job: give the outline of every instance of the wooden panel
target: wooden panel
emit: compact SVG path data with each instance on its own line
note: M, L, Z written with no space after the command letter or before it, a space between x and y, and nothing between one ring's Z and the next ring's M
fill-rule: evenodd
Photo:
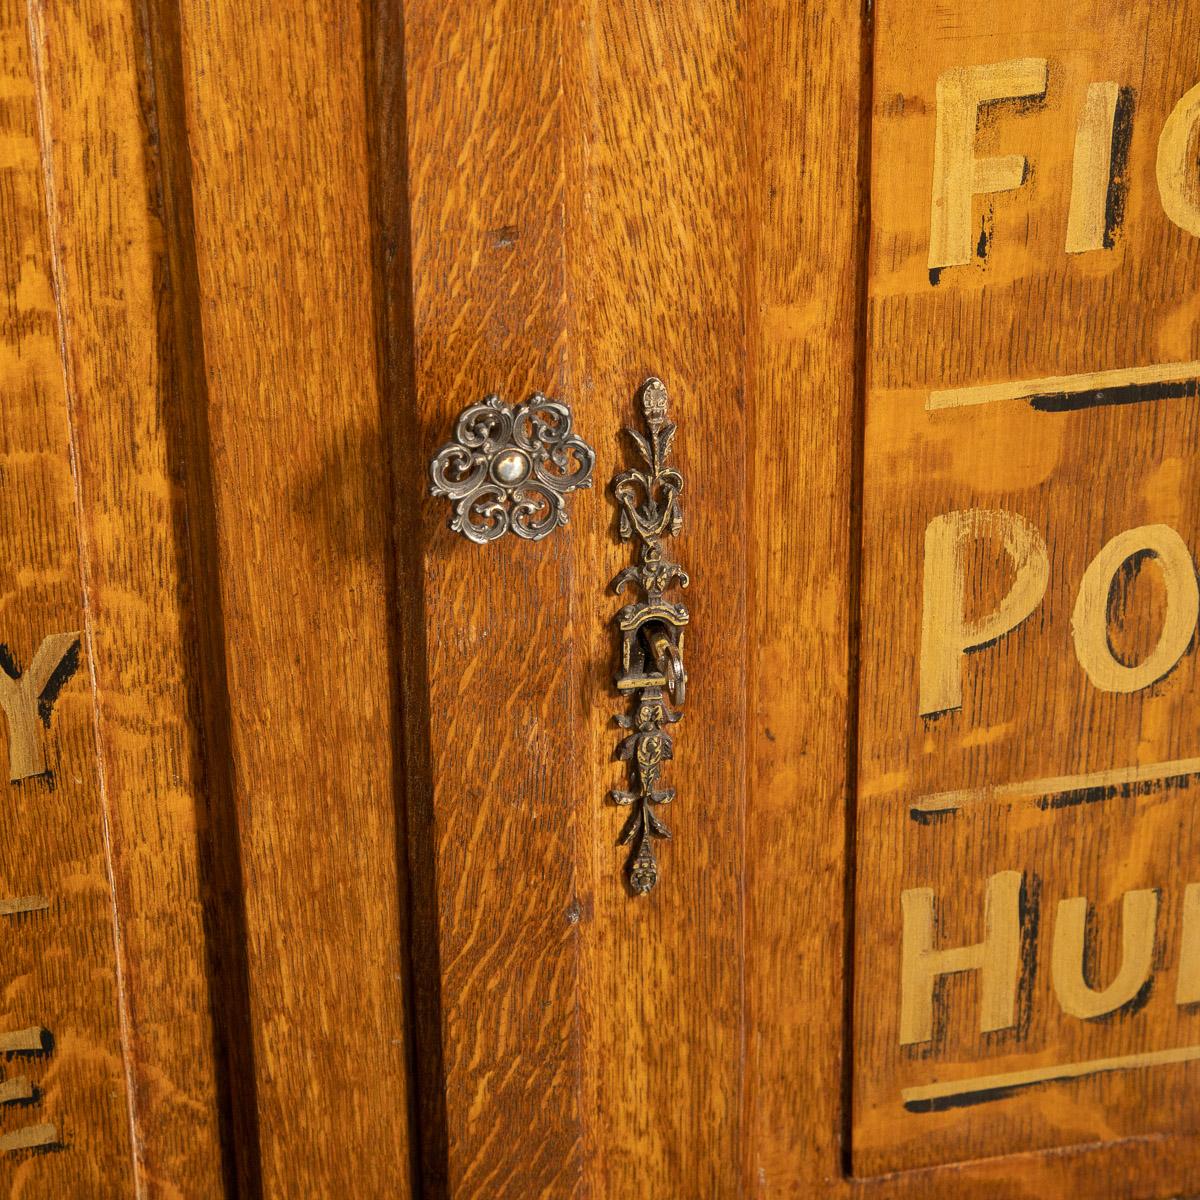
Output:
M90 666L97 694L98 757L103 770L118 911L139 1186L159 1195L220 1195L222 1180L215 1051L200 854L207 823L197 704L195 642L183 501L186 472L178 442L181 408L175 324L162 221L156 120L138 10L124 0L96 0L79 6L35 6L34 40L50 197L82 526L80 540L87 565Z
M1084 1186L1089 1195L1168 1195L1197 1187L1193 1093L1200 1026L1182 985L1194 950L1183 905L1200 847L1191 798L1200 733L1194 697L1197 388L1194 304L1200 249L1185 224L1195 193L1185 115L1167 119L1194 81L1195 16L1177 5L1015 5L1001 12L942 2L931 10L897 2L878 6L873 144L870 348L864 467L861 744L857 852L853 1169L862 1176L989 1157L989 1164L876 1185L879 1191L991 1186L997 1196ZM993 890L988 950L950 960L920 959L927 932L932 952L982 942L989 879ZM1098 1153L1095 1143L1163 1134L1151 1165L1136 1142ZM1002 1162L1004 1154L1075 1145L1075 1153ZM1164 525L1177 532L1134 536L1101 554L1125 530ZM1170 639L1160 667L1134 668ZM942 966L959 970L936 988L929 973Z
M405 886L393 791L388 499L374 344L362 12L351 0L288 5L186 2L181 6L182 63L191 166L196 265L207 379L230 718L231 761L245 888L250 1003L263 1195L408 1195L409 1181L402 894Z
M745 859L748 533L746 439L752 398L745 391L746 120L744 83L747 6L724 2L586 3L569 4L567 247L574 386L600 450L598 493L579 505L575 534L587 548L579 563L575 588L586 603L589 672L581 695L589 762L581 774L581 918L589 1195L727 1196L742 1187L743 953L742 873ZM650 373L663 378L677 430L671 460L684 475L682 533L667 549L691 575L691 587L677 595L691 610L686 645L689 691L664 781L678 798L661 813L673 836L659 850L660 883L647 897L630 896L623 873L628 849L615 845L626 814L605 801L609 790L627 786L624 764L612 761L621 734L612 717L630 707L611 687L618 666L614 614L626 602L607 587L635 550L615 537L615 506L608 484L615 470L637 463L623 426L642 427L634 391Z
M842 1038L846 956L844 913L847 855L848 741L854 734L850 671L854 443L859 364L857 360L863 246L864 34L860 4L769 0L755 7L747 91L752 99L753 310L747 392L753 413L750 454L753 544L751 605L753 659L747 744L753 767L747 831L746 886L748 896L746 1177L762 1195L810 1197L834 1191L843 1166Z
M759 16L750 45L761 167L755 178L756 305L762 321L750 333L756 443L754 493L758 509L805 516L760 528L751 605L761 649L751 690L762 724L748 834L748 974L746 1186L770 1195L854 1195L922 1200L935 1196L1170 1196L1195 1188L1195 1163L1186 1138L1153 1138L1081 1145L1050 1153L1008 1156L871 1179L844 1178L841 1156L844 1093L839 1075L841 983L845 970L840 919L842 765L835 711L845 668L841 629L847 579L836 572L839 540L850 532L850 513L844 512L853 369L852 199L857 152L853 104L858 6L801 5ZM874 206L919 228L930 216L926 197L920 221L911 214L932 170L930 115L925 111L920 168L912 166L916 133L893 148L883 114L907 114L915 89L904 78L927 52L924 42L886 42L887 31L904 17L908 36L959 24L961 5L945 7L932 20L909 5L883 7L881 47L894 84L876 92L875 152L891 166L874 171ZM871 327L876 344L886 342L899 363L922 344L905 329L893 333L879 310ZM894 606L895 580L877 577L863 616ZM876 874L895 853L884 839L861 855L856 869ZM891 650L878 670L894 673L918 648L910 615L902 654ZM867 518L866 544L884 543L890 531ZM963 55L978 53L975 27L963 32ZM895 944L879 962L886 968L896 962ZM809 444L822 447L810 461L803 454ZM813 691L813 679L829 684L829 692ZM874 263L892 261L875 246ZM825 399L829 408L809 405L809 397ZM776 438L790 449L772 454ZM911 562L920 575L920 548ZM1066 210L1058 236L1066 237ZM1086 1134L1105 1128L1102 1118Z
M676 1195L719 1194L737 1185L741 1070L739 890L746 764L740 755L704 755L705 746L740 744L745 718L744 510L741 505L743 324L740 243L747 230L739 181L745 150L739 81L741 14L729 6L560 5L534 14L517 4L432 5L406 4L406 56L414 295L416 405L426 459L449 432L456 411L492 390L513 402L539 387L572 403L580 432L598 448L597 490L570 498L571 526L538 545L507 539L480 549L447 532L445 505L426 503L424 592L430 697L430 799L436 841L449 1191L458 1196L620 1195L642 1186ZM604 799L617 784L614 601L606 586L631 553L613 537L613 506L603 487L629 451L618 430L635 422L634 389L652 369L666 378L680 423L677 458L689 481L681 556L705 563L692 594L694 691L671 776L680 793L659 891L639 902L626 893L618 814Z
M417 820L427 822L438 895L432 969L439 971L442 1074L422 1084L444 1090L447 1189L455 1197L575 1195L580 1179L579 1042L577 976L580 901L575 881L575 811L585 798L589 767L578 731L580 689L590 670L585 640L592 609L579 584L576 521L594 493L571 496L571 526L536 544L511 537L481 548L448 530L445 501L423 501L423 611L413 616L407 633L428 647L428 758L409 769L410 804ZM578 430L594 443L598 430L572 385L565 345L566 300L563 255L562 41L566 34L560 4L533 6L505 0L409 0L404 4L415 388L403 428L415 447L401 453L398 468L425 476L432 453L449 437L458 411L493 391L514 404L537 389L575 403ZM399 503L414 498L402 483Z
M84 607L73 461L77 439L60 356L62 325L46 210L49 150L39 120L26 5L7 0L0 7L0 281L4 299L0 328L0 561L0 698L6 718L0 865L0 960L4 961L0 1029L4 1097L0 1102L0 1175L14 1196L83 1198L130 1195L134 1180L118 993L110 851L106 841L103 779L98 772L88 649L93 616Z

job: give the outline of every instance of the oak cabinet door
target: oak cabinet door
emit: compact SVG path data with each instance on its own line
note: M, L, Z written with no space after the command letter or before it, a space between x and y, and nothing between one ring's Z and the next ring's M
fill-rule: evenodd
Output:
M389 665L389 508L377 383L362 26L358 6L83 2L0 5L0 259L4 300L0 443L0 694L8 736L0 857L0 1194L25 1197L406 1196L410 1182L404 861L392 760L394 678Z
M609 499L576 498L567 537L477 548L438 529L447 511L427 505L419 560L430 705L419 790L437 890L439 1099L450 1194L595 1195L1163 1196L1195 1188L1195 780L1197 186L1192 12L1186 5L924 6L894 1L864 17L854 5L608 5L540 11L514 41L504 7L405 6L414 400L423 431L443 430L460 405L495 389L514 401L539 388L572 400L578 427L596 440L600 481L635 460L616 432L636 418L635 386L653 373L670 391L686 523L673 553L689 570L688 702L665 774L674 792L654 890L631 897L617 840L623 816L602 801L623 775L611 761L615 637L603 585L627 563Z
M0 851L0 1192L35 1197L806 1198L1068 1197L1156 1200L1200 1191L1200 845L1191 810L1200 769L1197 663L1200 8L1190 3L741 0L78 0L0 4L0 699L8 747ZM556 499L552 450L567 414L592 483ZM511 412L530 401L545 416L505 446Z

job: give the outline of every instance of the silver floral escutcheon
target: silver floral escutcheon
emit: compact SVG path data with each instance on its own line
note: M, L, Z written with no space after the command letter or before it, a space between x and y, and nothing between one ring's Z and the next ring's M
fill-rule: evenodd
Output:
M571 409L565 404L537 393L513 409L494 394L460 412L452 441L440 448L431 463L431 493L455 502L449 526L477 544L495 541L510 531L522 538L537 541L568 522L564 497L574 490L590 487L595 455L593 449L573 432Z
M620 471L612 481L613 493L620 507L619 536L639 543L638 564L621 570L611 583L617 593L632 584L641 594L641 599L620 609L615 620L621 636L621 663L615 686L633 696L632 713L617 715L617 724L630 732L617 746L616 757L626 763L630 787L611 792L613 802L630 810L618 840L630 848L626 871L631 891L644 896L657 885L659 874L653 842L672 836L656 809L673 801L676 790L661 786L663 765L674 756L674 740L667 727L680 721L688 681L683 659L684 633L690 617L685 605L664 599L664 592L674 584L687 588L690 579L681 566L664 555L663 540L678 533L683 521L679 498L684 482L680 471L666 465L677 426L667 419L668 395L662 380L652 377L643 382L638 395L648 434L626 428L646 468Z

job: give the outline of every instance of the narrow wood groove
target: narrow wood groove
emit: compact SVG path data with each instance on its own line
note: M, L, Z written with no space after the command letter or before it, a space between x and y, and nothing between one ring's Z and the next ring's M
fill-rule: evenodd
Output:
M854 359L855 363L854 403L851 418L851 486L849 516L848 682L846 710L846 777L843 916L844 924L842 987L841 1139L840 1164L844 1178L852 1174L853 1087L855 1047L854 1036L858 801L862 604L863 493L865 472L865 441L870 325L871 186L874 91L874 8L872 0L862 0L860 57L861 71L859 132L857 165L856 250Z
M393 683L379 668L388 643L386 480L375 330L362 8L358 0L303 4L288 11L229 0L180 0L182 92L191 163L191 210L207 390L205 434L210 445L232 781L233 832L243 861L249 1020L257 1085L257 1158L263 1192L409 1194L410 1174L401 906L404 885L395 854L398 837L390 722ZM338 1110L337 1137L329 1136L329 1092L354 1097ZM389 950L363 955L364 944Z
M558 209L559 221L557 245L561 283L561 372L569 398L575 398L584 378L577 358L572 357L573 336L578 332L578 297L571 257L572 243L567 226L572 214L566 194L572 183L573 154L569 140L580 132L572 124L566 73L570 70L571 50L567 38L577 35L570 2L566 2L558 26L556 106L563 126L558 144L559 173L564 193ZM576 1194L587 1179L586 1149L591 1142L590 1123L595 1120L586 1103L586 1016L583 994L583 933L578 922L572 922L567 947L572 975L570 985L571 1005L566 1068L574 1075L569 1088L577 1119L573 1171L568 1186ZM578 588L571 588L568 609L570 631L569 663L565 677L564 712L571 709L571 696L584 693L590 662L588 656L579 652L579 645L588 646L591 640L580 630L581 615L594 620L594 609L585 602ZM567 890L571 904L577 904L584 874L580 864L590 852L587 835L591 824L576 811L570 825L571 876ZM585 553L574 554L573 574L578 579ZM596 780L595 772L580 770L574 773L583 780ZM575 803L587 805L594 801L590 795L579 796ZM587 756L586 739L574 753ZM587 434L595 445L595 430Z
M373 0L363 5L364 55L372 242L372 276L376 330L376 363L389 513L386 575L395 795L398 809L396 859L403 878L404 946L407 1054L409 1069L410 1184L414 1200L447 1200L449 1171L440 982L442 975L437 929L438 896L436 859L430 834L431 776L424 582L420 561L424 536L419 515L425 476L416 408L411 227L406 97L407 83L403 0Z
M258 1200L263 1191L258 1120L258 1078L250 1012L244 868L236 815L231 742L232 709L227 672L227 643L216 524L216 489L209 415L210 406L193 209L192 160L186 110L180 0L140 0L142 35L151 69L152 118L160 150L158 184L165 231L180 404L178 420L168 424L168 450L174 470L187 481L186 519L176 531L189 579L198 650L188 664L202 722L198 753L210 827L199 857L205 892L206 955L214 1011L221 1015L213 1023L213 1051L220 1097L222 1170L227 1191L243 1200Z

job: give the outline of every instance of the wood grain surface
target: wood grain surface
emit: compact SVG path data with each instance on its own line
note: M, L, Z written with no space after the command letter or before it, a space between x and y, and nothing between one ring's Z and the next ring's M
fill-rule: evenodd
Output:
M741 241L748 231L738 184L745 137L738 72L741 19L723 4L692 11L693 28L673 6L657 17L640 6L565 6L536 14L501 4L406 7L407 118L414 306L416 423L430 455L460 409L493 390L516 402L536 387L568 401L598 453L597 490L570 498L571 526L538 546L507 539L481 550L447 531L445 507L425 502L424 639L428 647L430 799L435 840L448 1193L457 1196L619 1195L644 1187L680 1195L717 1195L737 1186L741 1056L739 883L746 763L739 754L706 761L696 750L708 743L740 744L745 720L745 543L737 538L744 441L741 427L743 344ZM697 678L717 677L723 685L693 692L670 782L680 791L660 891L638 904L626 893L617 814L603 799L617 783L614 601L606 585L630 554L613 536L614 509L602 489L628 452L618 429L635 422L634 389L651 370L665 377L680 426L677 459L688 481L680 556L706 562L688 598L698 635L690 644Z
M220 990L206 945L208 889L202 857L208 831L207 792L200 736L195 600L187 554L188 468L179 449L181 344L165 238L157 106L140 8L123 0L101 0L75 7L34 5L32 28L62 341L71 418L88 614L88 654L95 693L97 754L104 789L120 942L131 1112L136 1128L137 1181L142 1194L178 1197L221 1194L223 1180L214 1006Z
M605 792L604 688L595 685L612 640L584 599L623 563L604 512L581 495L551 560L568 577L546 591L547 552L502 542L488 558L444 532L445 509L426 504L421 571L431 700L420 816L437 848L435 962L440 964L442 1049L427 1086L445 1083L446 1185L452 1194L616 1194L645 1185L672 1195L722 1195L750 1185L785 1194L864 1189L903 1196L933 1189L1053 1187L1111 1170L1115 1195L1146 1165L1132 1145L1098 1167L1094 1151L861 1182L845 1181L850 1062L841 1059L849 924L864 921L862 969L882 971L897 940L876 913L845 909L847 869L886 877L905 861L869 825L856 848L847 818L847 746L856 729L852 686L857 350L863 310L866 141L891 137L887 115L866 119L862 24L856 8L778 12L768 6L638 9L569 5L521 23L501 4L468 11L406 6L406 94L415 344L415 424L433 450L462 406L495 389L513 401L535 386L567 398L599 448L601 480L623 454L612 430L629 420L628 396L644 374L660 373L677 397L688 529L701 548L692 603L692 705L678 738L676 836L664 853L664 885L640 908L622 894L600 809L578 799L581 783ZM908 145L885 149L873 181L928 241L932 163L914 172ZM516 690L547 661L515 658L536 640L561 648L560 671L578 674L578 708L563 707L550 675L557 727L546 730L541 699ZM1077 171L1074 234L1060 233L1061 254L1084 254L1096 239L1095 161ZM483 714L502 708L506 720L539 732L537 765L510 751ZM1045 72L1021 49L987 86L1028 95ZM525 610L490 596L520 579L544 598L534 626L512 633ZM1123 112L1122 92L1066 141L1103 159L1095 124ZM901 362L921 346L908 332L883 334L874 315L870 363L891 346ZM697 780L685 748L692 728L703 746L738 746L747 762L708 756ZM893 488L872 441L862 461L870 497ZM867 652L881 658L875 593L863 595ZM897 539L878 509L863 539L902 552ZM578 942L553 922L561 899L578 902ZM467 820L471 854L483 843L502 851L480 871L454 830ZM1015 191L1025 176L1008 161L980 181ZM506 1000L481 1009L474 988L493 989L516 968ZM532 980L544 991L543 1012L529 1015L516 988ZM900 73L911 68L911 51L887 44L876 52ZM556 740L562 727L588 731L590 757ZM517 681L478 630L504 634ZM537 884L500 883L512 855ZM868 723L882 698L881 667L863 701ZM1112 636L1136 656L1139 634L1132 621ZM742 643L745 603L754 615L753 658ZM442 692L444 677L471 670L472 686ZM523 806L503 803L541 768ZM719 806L687 807L688 783L698 798L720 794ZM486 746L492 791L475 791ZM1146 581L1140 591L1152 614L1164 601ZM679 900L674 921L661 909L668 891ZM1060 370L1051 355L1029 377ZM463 881L446 904L444 877Z
M750 514L745 504L748 400L745 390L747 199L742 183L748 154L743 49L750 30L743 6L706 2L657 8L625 2L568 6L566 209L571 381L597 439L601 493L579 508L575 535L588 547L576 572L592 593L580 709L589 748L588 791L580 803L581 914L584 1111L587 1115L584 1195L730 1195L741 1187L744 913L748 624L746 601ZM664 380L677 430L671 461L684 475L682 532L666 549L690 573L691 585L676 595L690 610L686 649L689 690L665 781L677 798L663 813L673 837L659 852L661 880L648 897L630 897L624 875L624 850L615 845L624 816L605 797L624 782L613 717L628 705L611 687L619 659L614 618L623 601L607 585L633 558L632 545L617 540L609 479L637 461L621 426L641 427L634 390L651 373Z
M589 681L588 639L596 601L581 585L586 549L574 534L581 508L599 499L595 490L570 497L571 526L536 544L509 537L482 548L449 531L444 503L422 500L420 607L405 618L406 637L425 647L428 757L410 764L409 803L429 832L414 848L432 855L432 869L420 873L435 891L426 955L414 968L437 971L440 1078L426 1061L422 1088L443 1094L445 1158L432 1168L435 1193L461 1197L576 1195L582 1171L580 936L577 816L588 802L590 771L579 692ZM429 458L450 437L457 412L494 391L512 405L538 390L574 402L567 348L564 218L565 163L563 39L570 36L564 9L503 0L448 4L420 1L404 4L405 104L411 231L413 385L397 418L421 451L402 454L397 467L426 476ZM599 432L587 407L575 405L577 431L594 443ZM400 504L416 501L410 485L398 489Z
M746 746L753 767L747 821L746 1056L742 1177L747 1194L806 1197L841 1193L844 1161L843 1012L848 986L846 889L853 874L851 746L855 735L855 581L861 320L864 276L869 29L857 3L795 4L782 1L755 5L749 54L753 321L748 336L747 404L750 416L746 507L751 511L749 723Z
M295 5L185 3L180 6L183 88L191 171L198 304L203 338L230 720L230 761L242 862L261 1183L263 1195L408 1195L409 1186L405 945L400 903L405 887L394 797L388 596L388 503L373 324L362 13L348 2Z
M1165 209L1157 178L1161 130L1195 79L1195 12L1154 2L1116 7L1085 1L1056 7L1011 5L1001 17L946 2L927 12L895 2L876 8L868 371L864 471L860 765L856 867L852 1166L862 1177L960 1163L925 1178L925 1192L989 1186L995 1194L1163 1196L1196 1187L1193 1047L1200 1039L1194 1010L1175 1001L1185 890L1198 869L1192 774L1151 768L1196 755L1195 669L1196 417L1195 354L1198 244ZM1002 987L970 968L935 984L912 972L926 895L936 917L934 952L984 943L985 958L1003 971L1005 937L1022 938L1019 960ZM1067 232L1093 174L1077 164L1095 140L1091 88L1115 84L1102 153L1106 239ZM961 126L979 162L971 181L939 187L939 153L949 163ZM972 230L969 262L942 245L947 212L961 210L965 186ZM985 893L1012 871L1021 877L1014 924L997 908L985 929ZM1142 783L1105 783L1106 772L1142 769ZM930 1028L916 1014L935 986ZM1151 1170L1137 1139L1158 1141ZM1018 175L994 164L1024 160ZM1016 1006L1003 1018L993 999Z
M4 970L0 1022L4 1081L28 1080L27 1099L15 1095L0 1107L0 1178L12 1196L77 1197L130 1195L135 1182L124 1047L128 1019L120 995L104 779L98 763L89 648L88 573L82 557L75 474L76 432L61 350L63 328L50 219L54 214L41 109L41 69L31 52L29 11L10 0L0 7L0 164L0 268L4 301L0 340L4 385L0 392L0 637L5 674L21 677L47 636L76 633L75 669L59 688L56 702L32 724L45 770L12 782L3 770L3 854L0 860L0 889L6 899L43 896L45 907L0 917ZM14 724L9 720L5 748L10 747Z
M1200 775L1196 689L1198 142L1194 5L1066 0L1062 5L760 0L293 0L0 0L0 500L0 693L7 767L0 873L0 1190L15 1196L713 1197L1163 1199L1200 1188L1193 1089L1200 1066L1200 845L1189 801ZM631 460L636 388L651 373L669 391L685 525L669 549L689 573L688 699L664 782L676 790L654 892L630 896L619 832L613 576L631 561L607 482ZM494 392L514 404L538 389L566 402L597 457L593 488L568 497L569 524L541 542L467 543L427 492L428 464L463 408Z

